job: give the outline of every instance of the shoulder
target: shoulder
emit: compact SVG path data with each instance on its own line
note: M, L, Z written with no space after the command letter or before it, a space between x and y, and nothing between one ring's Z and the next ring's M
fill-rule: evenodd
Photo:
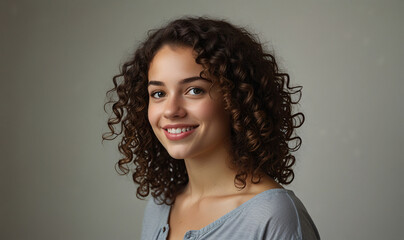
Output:
M163 204L158 204L154 198L150 198L147 203L144 213L143 221L142 226L142 239L151 239L151 235L152 237L160 227L165 225L166 223L170 208L170 206Z
M145 217L152 216L157 216L165 213L163 212L171 207L165 204L159 204L157 200L155 198L151 197L148 201L145 210L145 214L144 212Z
M262 239L319 239L317 230L310 216L302 203L295 195L293 191L285 189L270 189L259 194L250 201L243 212L246 221L251 223L257 227Z
M244 210L245 217L250 221L257 223L255 224L264 225L271 223L271 227L286 227L284 223L287 223L287 228L297 228L298 224L298 216L295 203L291 197L289 190L281 189L272 189L263 192L257 195L246 204L248 204Z

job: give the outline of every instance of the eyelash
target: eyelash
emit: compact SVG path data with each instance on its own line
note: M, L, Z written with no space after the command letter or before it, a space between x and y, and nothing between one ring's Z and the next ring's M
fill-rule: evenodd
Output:
M162 91L155 91L150 94L150 95L152 98L159 99L165 96L165 93ZM187 94L194 90L200 91L198 92L200 93L190 94L193 95L201 95L205 93L205 91L201 88L195 87L193 87L186 91ZM156 98L156 94L163 94L163 96L157 97Z
M194 95L200 95L206 92L202 89L197 87L193 87L191 88L186 92L188 93L192 91L193 90L197 90L201 92L198 94L199 93L195 94L191 94Z
M164 94L164 92L160 91L157 91L153 92L149 95L153 98L154 98L158 99L162 97L155 97L156 94L160 93Z

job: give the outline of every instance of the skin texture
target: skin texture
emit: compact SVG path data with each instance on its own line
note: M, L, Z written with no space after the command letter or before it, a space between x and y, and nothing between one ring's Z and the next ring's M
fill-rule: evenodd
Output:
M189 182L183 190L178 195L174 204L171 209L169 220L170 230L168 239L183 239L186 231L200 229L211 223L261 192L273 188L283 188L269 176L264 175L259 184L253 184L249 181L244 189L240 190L234 184L234 178L237 172L231 167L229 115L225 112L220 90L208 80L199 79L184 83L184 79L198 77L203 67L196 63L192 48L168 45L164 45L156 54L151 62L148 74L149 82L148 92L149 96L148 117L154 133L172 158L184 159L189 178ZM167 136L164 127L168 124L176 124L198 126L191 134L179 140L170 140Z
M191 48L173 47L166 44L156 55L151 62L149 72L149 106L148 115L153 131L159 140L171 156L177 159L204 159L214 157L209 155L213 152L220 152L229 147L228 141L230 134L229 116L225 113L218 88L214 88L209 92L211 81L199 79L186 83L181 82L181 80L192 77L198 77L200 73L203 69L201 65L195 63ZM191 135L183 139L175 141L169 140L166 136L163 127L169 124L174 124L198 126Z

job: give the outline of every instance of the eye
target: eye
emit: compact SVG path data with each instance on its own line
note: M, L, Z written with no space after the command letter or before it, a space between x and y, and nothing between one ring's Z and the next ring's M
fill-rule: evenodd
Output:
M149 95L153 98L154 98L158 99L161 98L165 96L165 93L161 91L157 91L153 92Z
M190 88L192 89L188 90L187 94L188 93L191 95L199 95L204 93L204 90L203 89L194 87L195 88Z

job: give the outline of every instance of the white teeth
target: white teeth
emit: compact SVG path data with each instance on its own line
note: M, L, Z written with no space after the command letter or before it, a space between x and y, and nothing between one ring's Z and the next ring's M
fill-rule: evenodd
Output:
M174 134L178 134L180 133L189 131L193 129L195 127L189 127L185 128L169 128L166 130L170 133Z

